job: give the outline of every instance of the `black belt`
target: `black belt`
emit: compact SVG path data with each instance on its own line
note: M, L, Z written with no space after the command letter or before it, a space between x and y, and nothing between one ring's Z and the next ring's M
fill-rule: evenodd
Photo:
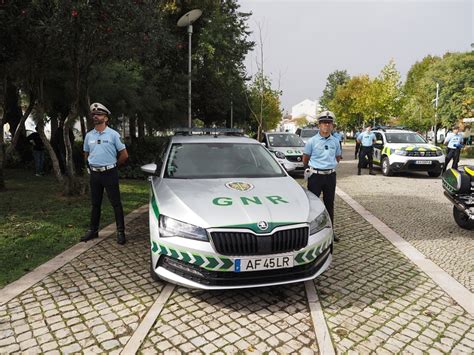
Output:
M90 166L90 170L96 172L103 172L116 168L116 164L112 164L112 165L103 166L99 167Z

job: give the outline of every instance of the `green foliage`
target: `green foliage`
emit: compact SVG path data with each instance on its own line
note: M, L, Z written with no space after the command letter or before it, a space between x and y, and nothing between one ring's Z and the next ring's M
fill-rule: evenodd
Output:
M334 99L336 91L338 87L343 85L349 81L350 77L346 70L337 70L329 74L326 82L326 86L324 90L323 89L323 94L320 98L320 104L323 109L328 109L330 101Z
M90 201L89 196L66 198L62 197L54 181L51 176L38 177L32 176L31 171L6 169L5 174L8 190L4 191L0 200L0 255L0 287L15 280L78 242L80 237L88 227L90 212ZM123 207L126 214L147 203L149 192L146 180L137 181L121 180L120 185ZM113 210L108 200L104 199L102 210L101 225L103 227L114 222Z
M249 104L253 121L252 124L252 130L257 133L257 139L260 139L262 132L274 129L277 127L282 115L282 111L280 107L280 100L281 92L272 88L270 79L259 72L255 77L249 88Z

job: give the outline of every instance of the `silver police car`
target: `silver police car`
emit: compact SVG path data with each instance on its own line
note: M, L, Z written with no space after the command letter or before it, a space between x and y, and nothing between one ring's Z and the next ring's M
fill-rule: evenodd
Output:
M151 257L151 274L154 279L162 279L187 287L203 289L231 289L284 284L314 279L328 268L332 260L333 232L330 219L320 199L297 183L280 165L273 154L257 141L246 137L222 134L199 135L189 134L171 136L165 145L156 162L142 166L142 170L150 175L151 191L149 218Z

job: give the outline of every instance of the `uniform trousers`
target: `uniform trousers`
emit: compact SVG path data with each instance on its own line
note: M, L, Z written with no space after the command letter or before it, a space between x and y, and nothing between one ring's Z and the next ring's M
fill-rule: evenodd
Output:
M360 149L358 167L359 171L363 166L365 156L368 162L369 168L371 171L373 168L373 148L371 145L370 147L366 146L361 146Z
M445 159L445 171L447 168L447 166L451 159L453 160L452 167L453 169L457 169L460 157L460 151L462 150L455 148L449 148L448 147L447 152Z
M332 172L334 173L324 175L320 174L313 173L308 179L308 190L315 194L316 196L320 197L322 191L323 195L323 202L329 214L332 223L334 226L334 204L336 184L336 172Z
M357 159L360 149L361 145L360 143L356 142L355 149L355 159Z
M117 229L117 231L124 231L125 227L123 209L121 201L119 185L118 168L114 168L103 172L97 172L91 171L90 179L91 201L92 207L90 225L90 229L96 232L99 228L101 212L101 207L104 189L105 189L110 202L114 210Z

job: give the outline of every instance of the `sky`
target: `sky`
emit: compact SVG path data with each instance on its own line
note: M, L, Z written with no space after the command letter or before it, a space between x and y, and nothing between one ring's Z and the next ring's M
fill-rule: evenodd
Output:
M283 91L281 101L283 109L291 113L291 107L305 99L319 99L325 86L328 75L336 70L346 70L352 76L364 74L375 77L392 58L404 81L411 66L428 55L442 55L447 52L465 52L471 50L471 45L474 41L474 0L365 0L239 0L241 12L253 12L247 23L252 33L249 38L257 43L254 51L247 56L246 65L248 74L254 74L258 71L257 60L260 55L259 26L262 30L264 61L264 72L271 78L273 86Z

